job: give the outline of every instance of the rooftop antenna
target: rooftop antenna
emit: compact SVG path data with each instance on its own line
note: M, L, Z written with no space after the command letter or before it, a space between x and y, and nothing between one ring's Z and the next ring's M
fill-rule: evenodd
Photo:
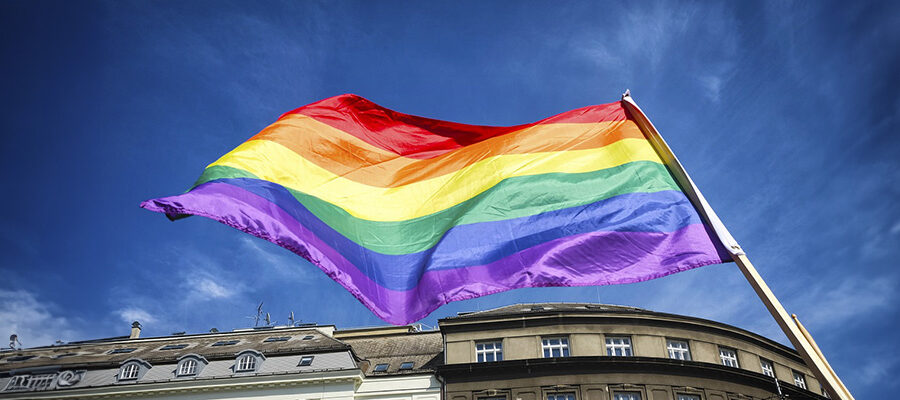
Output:
M272 326L273 324L272 319L271 321L270 313L266 312L265 314L265 318L266 326Z
M10 335L10 341L9 345L10 349L15 350L20 349L22 346L21 342L18 339L18 335L14 333Z
M291 310L288 319L291 327L292 325L292 328L295 324L295 321L294 312L292 311Z
M255 316L250 316L246 318L248 318L254 320L254 327L257 327L261 318L262 318L262 310L263 302L260 302L257 308L257 312Z

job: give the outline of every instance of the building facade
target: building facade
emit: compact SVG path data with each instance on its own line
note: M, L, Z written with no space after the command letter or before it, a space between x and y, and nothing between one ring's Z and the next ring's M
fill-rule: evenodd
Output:
M432 365L422 360L440 359L441 346L438 332L415 334L409 327L391 328L391 333L375 330L356 330L347 341L337 339L334 326L272 327L191 335L176 335L154 338L139 338L140 327L135 326L131 337L112 338L0 353L0 399L90 399L115 398L190 399L355 400L438 400L440 393ZM432 338L418 341L416 347L389 345L411 341L403 338L410 336ZM375 336L380 346L367 346L368 336ZM386 363L391 367L375 373L376 366ZM383 355L389 350L394 356L389 360ZM360 343L356 352L349 343ZM403 354L404 349L412 350L415 354Z
M824 399L820 386L794 350L769 339L735 327L703 319L649 311L638 308L592 304L550 303L510 306L440 319L438 330L422 331L411 326L337 330L331 325L268 327L222 332L141 338L139 325L134 325L131 336L60 344L40 348L0 351L0 399L81 399L108 398L201 399L392 400L696 400L777 399Z
M443 382L446 400L710 400L770 399L785 395L792 399L822 399L822 390L795 350L761 336L727 325L702 319L654 312L631 307L565 303L551 304L517 305L441 319L439 324L445 343L445 361L436 371Z

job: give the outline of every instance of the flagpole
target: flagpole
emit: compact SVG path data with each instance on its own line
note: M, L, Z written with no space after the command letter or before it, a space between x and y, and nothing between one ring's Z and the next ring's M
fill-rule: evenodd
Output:
M730 234L691 179L684 168L656 129L630 96L630 92L626 91L622 97L622 103L630 113L680 185L685 193L731 254L733 259L752 287L817 379L832 399L854 400L852 396L842 391L835 375L829 373L825 363L818 355L784 308L753 266L742 249Z
M811 335L800 321L796 314L791 314L792 318L803 335L823 362L831 375L837 382L840 386L840 388L851 400L853 397L842 381L837 375Z

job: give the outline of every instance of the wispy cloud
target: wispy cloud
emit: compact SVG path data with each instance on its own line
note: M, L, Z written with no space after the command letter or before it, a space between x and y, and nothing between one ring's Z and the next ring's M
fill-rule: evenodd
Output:
M146 311L140 308L134 307L131 307L119 310L116 313L120 318L123 322L130 323L134 321L138 321L144 324L150 324L154 323L158 321L158 319Z
M203 297L214 298L228 298L234 296L234 290L230 288L227 288L209 278L202 278L191 283L195 293Z
M839 284L832 280L826 280L807 288L801 296L796 296L792 301L797 309L797 313L803 324L813 329L825 332L838 330L849 322L858 319L869 318L874 312L893 305L896 303L897 279L890 277L851 276L846 276Z
M7 331L0 334L17 334L21 343L26 347L30 347L53 344L57 340L65 341L83 337L77 330L72 327L69 320L59 314L55 305L41 301L32 292L24 290L0 290L0 327Z

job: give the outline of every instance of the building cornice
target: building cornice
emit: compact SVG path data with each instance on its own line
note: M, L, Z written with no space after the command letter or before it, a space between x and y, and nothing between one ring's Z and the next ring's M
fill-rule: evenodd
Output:
M566 357L512 360L478 363L445 364L437 367L437 374L448 384L467 382L481 382L546 376L617 373L655 374L685 376L713 379L749 386L777 393L774 380L770 377L752 371L710 363L650 357L580 356L582 357ZM781 381L782 391L794 399L811 399L820 400L825 398L809 391L800 389L789 383Z
M32 392L0 393L0 398L9 399L79 399L87 397L94 398L116 398L140 396L161 396L205 392L220 392L293 387L314 384L332 384L349 383L354 385L354 390L365 378L359 369L309 373L280 373L258 374L251 376L238 377L228 376L203 378L188 380L175 378L145 383L109 385L94 387Z

